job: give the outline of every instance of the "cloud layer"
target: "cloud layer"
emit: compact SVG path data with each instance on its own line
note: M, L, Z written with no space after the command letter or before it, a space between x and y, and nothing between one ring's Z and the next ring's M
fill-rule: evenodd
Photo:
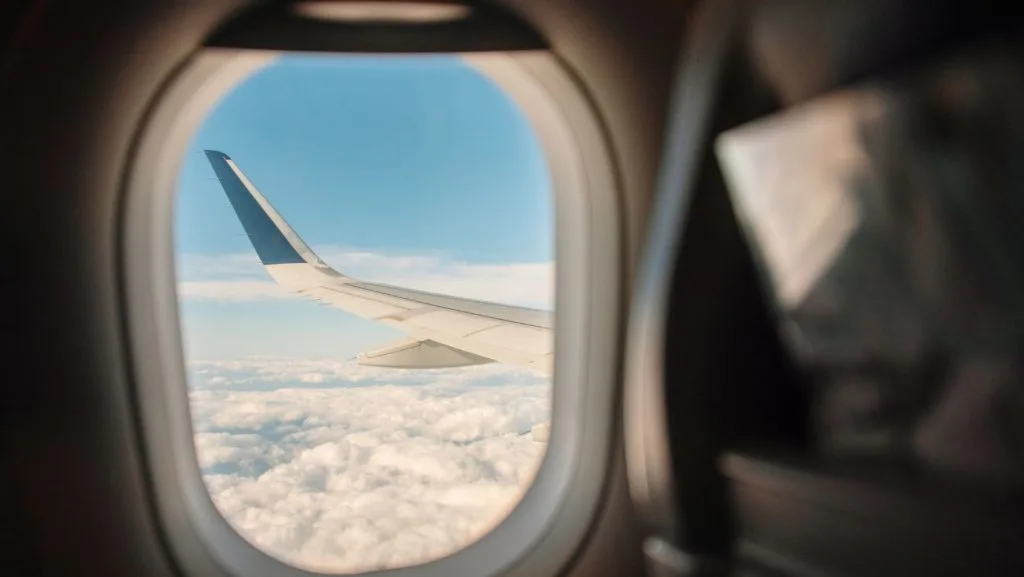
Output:
M327 246L316 250L323 259L344 274L367 280L451 295L545 309L551 309L553 296L554 269L553 262L489 264L469 263L437 255L396 255ZM179 293L182 298L195 300L238 301L285 298L300 298L284 290L268 278L254 253L216 255L186 254L179 257Z
M546 446L531 441L529 428L550 418L550 386L548 378L498 364L437 371L399 371L358 366L348 362L263 357L232 361L198 361L190 364L192 406L198 456L212 499L231 524L247 539L274 556L304 568L333 572L354 572L416 564L445 556L473 542L507 515L532 479Z

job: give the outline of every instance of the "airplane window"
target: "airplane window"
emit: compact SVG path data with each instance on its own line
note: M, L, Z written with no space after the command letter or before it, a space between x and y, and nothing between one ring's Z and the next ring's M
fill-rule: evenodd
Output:
M551 407L554 222L549 171L538 141L522 112L494 83L456 56L338 56L284 55L242 82L217 105L193 138L179 178L175 228L179 305L196 451L210 497L223 516L247 541L278 559L309 570L347 573L414 565L444 557L471 544L504 519L531 484L547 445Z

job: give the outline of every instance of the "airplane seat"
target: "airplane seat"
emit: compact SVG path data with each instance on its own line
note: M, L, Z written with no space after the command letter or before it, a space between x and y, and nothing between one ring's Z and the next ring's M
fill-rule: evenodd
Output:
M1019 20L991 2L705 2L694 21L689 45L683 57L648 247L647 263L671 263L671 273L641 272L632 311L627 366L627 442L633 499L649 530L645 548L651 575L904 575L1010 574L1024 571L1021 491L1024 487L1024 373L1017 353L1024 337L1024 245L1015 232L1024 221L1024 108L1024 55Z

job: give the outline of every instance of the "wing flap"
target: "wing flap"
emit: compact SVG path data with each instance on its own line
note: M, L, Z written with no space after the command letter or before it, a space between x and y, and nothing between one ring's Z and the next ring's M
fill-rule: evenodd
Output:
M409 338L383 347L362 353L356 357L360 365L392 368L415 369L430 369L459 367L484 364L493 362L493 360L461 350L450 347L434 341Z

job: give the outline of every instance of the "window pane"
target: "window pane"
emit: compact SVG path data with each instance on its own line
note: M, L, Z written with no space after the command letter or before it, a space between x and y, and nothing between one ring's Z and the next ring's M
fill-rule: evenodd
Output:
M547 163L528 121L494 83L453 56L284 56L237 86L210 114L192 142L179 181L175 239L181 318L197 454L213 503L244 538L275 557L304 568L332 572L355 572L412 565L446 556L472 543L501 521L516 504L535 475L545 449L550 419L553 281L553 210Z

